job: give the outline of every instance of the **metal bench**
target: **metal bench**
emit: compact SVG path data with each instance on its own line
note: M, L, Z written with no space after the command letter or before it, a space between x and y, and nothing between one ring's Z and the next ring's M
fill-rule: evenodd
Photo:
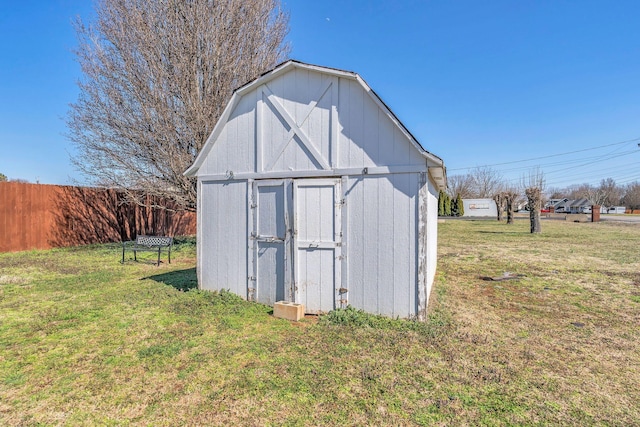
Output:
M132 250L134 254L134 260L137 261L137 252L145 251L156 252L158 253L157 263L158 267L161 261L160 258L162 250L166 250L168 254L168 263L171 263L171 250L174 238L166 236L158 236L138 235L134 241L129 241L123 242L122 251L122 261L123 265L125 261L125 250Z

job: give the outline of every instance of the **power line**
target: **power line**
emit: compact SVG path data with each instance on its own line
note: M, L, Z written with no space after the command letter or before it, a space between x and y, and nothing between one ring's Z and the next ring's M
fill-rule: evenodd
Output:
M449 169L449 172L454 171L463 170L467 170L479 168L492 167L533 161L563 156L589 151L595 150L618 145L627 144L633 142L640 141L640 137L636 138L619 142L593 147L583 149L567 152L549 155L526 159L484 165L480 166L466 167L461 168Z
M583 165L564 167L564 166L576 163L579 163L591 160L594 160L591 163L599 161L604 161L608 160L625 155L640 152L640 150L631 150L616 154L603 154L594 156L577 158L575 159L560 161L556 162L539 164L538 166L547 168L555 166L560 166L562 171L569 169L583 166ZM499 170L503 173L530 169L530 166L521 166L513 168L501 169Z

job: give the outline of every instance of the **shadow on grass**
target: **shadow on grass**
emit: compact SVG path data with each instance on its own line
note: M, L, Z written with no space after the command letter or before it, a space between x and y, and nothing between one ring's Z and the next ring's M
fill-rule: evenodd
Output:
M193 289L197 289L197 282L196 267L188 269L175 271L151 276L142 279L150 279L173 287L179 290L186 291Z
M482 230L480 231L476 231L480 234L490 234L509 235L523 235L532 234L528 231L490 231Z

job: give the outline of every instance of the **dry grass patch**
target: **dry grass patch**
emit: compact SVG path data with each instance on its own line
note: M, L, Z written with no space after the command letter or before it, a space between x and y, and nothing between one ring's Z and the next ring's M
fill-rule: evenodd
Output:
M640 240L640 228L606 224L543 223L543 235L530 235L525 221L510 226L491 221L449 221L439 225L439 271L431 298L429 322L421 323L386 319L351 310L340 310L320 319L312 318L295 323L273 318L270 307L245 302L230 294L195 291L194 242L178 245L174 264L157 267L146 263L118 264L118 247L106 245L79 249L0 254L1 276L22 277L26 280L6 280L0 286L0 425L533 425L634 425L640 420L638 384L640 380L640 284L637 244ZM502 276L505 272L523 275L518 280L490 281L481 278Z
M484 363L506 357L511 371L515 373L508 381L514 389L512 396L527 396L531 409L529 421L576 424L635 424L640 420L639 395L633 384L640 382L640 347L639 343L640 305L633 300L640 260L632 255L640 241L640 228L614 224L580 224L548 221L543 223L543 235L528 235L525 221L511 226L486 221L456 222L451 221L440 226L440 273L445 276L447 300L454 313L461 353L469 355L469 345L476 345ZM523 274L520 280L498 282L482 281L479 276L498 276L506 271ZM476 258L471 262L459 262L463 256Z

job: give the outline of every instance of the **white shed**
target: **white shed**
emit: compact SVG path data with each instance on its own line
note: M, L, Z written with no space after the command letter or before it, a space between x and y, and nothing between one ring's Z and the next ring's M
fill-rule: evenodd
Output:
M319 313L350 305L368 312L390 316L424 318L436 268L438 191L447 185L443 160L424 149L358 74L289 60L235 91L209 138L193 164L184 174L197 177L198 195L197 246L197 267L199 288L211 290L227 289L247 299L270 305L281 300L304 303L306 313Z

